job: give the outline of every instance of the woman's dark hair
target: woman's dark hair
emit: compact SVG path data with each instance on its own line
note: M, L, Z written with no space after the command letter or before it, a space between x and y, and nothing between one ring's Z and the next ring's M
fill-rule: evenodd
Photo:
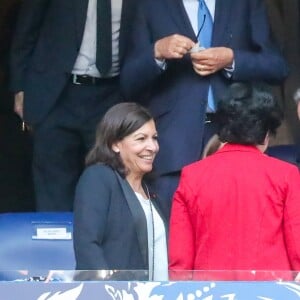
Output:
M254 145L263 144L267 133L274 135L276 134L276 129L280 126L283 116L282 112L277 101L273 98L271 91L267 85L260 83L244 84L246 83L233 83L230 87L227 95L218 103L217 116L219 124L219 137L222 142L237 143L237 144Z
M126 169L118 153L114 152L112 149L112 145L117 142L122 140L124 138L137 130L153 118L149 111L138 103L124 102L115 105L108 110L97 127L95 144L86 157L86 166L88 166L99 162L108 165L119 172L122 176L126 176Z

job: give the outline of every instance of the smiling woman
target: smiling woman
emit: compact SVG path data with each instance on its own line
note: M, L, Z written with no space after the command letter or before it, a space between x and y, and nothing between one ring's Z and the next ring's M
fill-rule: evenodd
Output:
M135 103L122 103L114 106L106 113L97 129L95 144L86 158L87 167L80 179L76 189L74 209L74 245L76 260L76 268L80 270L147 270L147 279L152 280L168 280L166 236L167 223L160 210L158 199L153 197L143 177L152 171L153 162L159 149L155 124L151 114L143 107Z
M141 192L146 197L143 189L141 185L141 180L144 174L148 173L152 171L152 167L155 156L159 148L157 140L157 134L154 121L150 120L141 127L131 134L125 137L121 140L113 144L112 148L115 153L119 153L122 161L123 162L128 173L126 177L133 189L137 192Z

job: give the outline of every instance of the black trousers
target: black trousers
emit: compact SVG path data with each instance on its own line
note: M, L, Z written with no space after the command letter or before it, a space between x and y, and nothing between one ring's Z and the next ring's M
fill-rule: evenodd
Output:
M97 85L77 85L68 83L54 108L43 122L34 128L33 133L33 172L34 186L36 198L36 211L71 211L73 207L74 192L79 177L84 167L84 158L88 151L94 143L96 126L106 111L112 106L121 101L119 90L119 83L117 78L114 79L104 80Z

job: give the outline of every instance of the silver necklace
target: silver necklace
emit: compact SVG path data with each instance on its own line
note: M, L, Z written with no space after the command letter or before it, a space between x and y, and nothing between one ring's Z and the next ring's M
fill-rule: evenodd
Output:
M149 201L151 217L152 233L152 262L151 275L151 279L149 275L149 280L153 281L154 279L154 271L155 251L155 236L154 219L154 215L153 211L152 202L149 191L148 187L145 183L146 194L147 196Z

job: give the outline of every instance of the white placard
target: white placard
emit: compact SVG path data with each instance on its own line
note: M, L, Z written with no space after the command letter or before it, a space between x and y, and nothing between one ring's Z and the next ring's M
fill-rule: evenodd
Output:
M34 235L33 234L32 239L40 239L59 240L68 240L72 239L72 235L71 232L68 232L66 227L40 227L36 228L36 235Z

